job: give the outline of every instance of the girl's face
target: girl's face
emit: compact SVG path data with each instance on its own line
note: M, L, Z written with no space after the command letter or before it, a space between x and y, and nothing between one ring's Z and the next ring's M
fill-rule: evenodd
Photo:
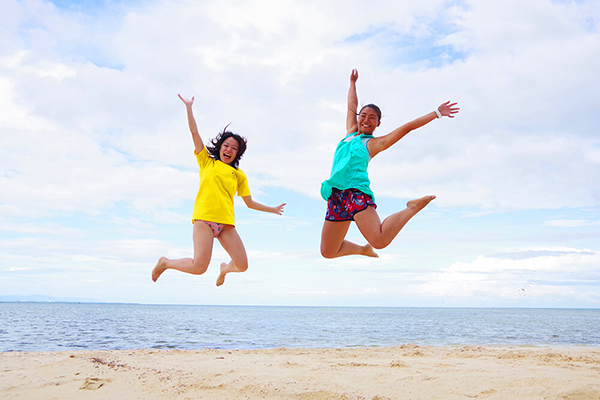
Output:
M372 135L376 127L378 127L380 123L379 118L375 110L369 107L364 107L361 111L358 117L358 129L359 133L363 134Z
M233 162L237 155L239 147L238 141L233 137L228 137L222 144L219 151L220 159L223 162L229 165Z

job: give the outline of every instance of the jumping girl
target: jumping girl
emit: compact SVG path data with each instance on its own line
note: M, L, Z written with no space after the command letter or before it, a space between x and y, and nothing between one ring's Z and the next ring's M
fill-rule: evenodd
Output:
M460 111L455 103L446 102L433 111L401 126L385 136L373 137L373 131L380 125L381 113L380 108L373 104L365 105L357 115L358 99L356 89L356 83L359 72L355 69L351 71L346 128L347 134L338 145L336 149L330 178L322 183L321 192L323 199L327 201L327 211L321 237L321 254L328 259L352 254L379 257L374 250L387 247L409 220L434 199L432 195L409 201L405 209L389 216L382 223L378 215L367 172L368 163L375 156L393 145L411 131L427 124L435 119L444 116L451 118ZM344 239L352 221L355 221L360 231L368 243L362 246Z
M186 99L178 95L186 107L188 122L195 148L194 152L199 166L200 184L193 211L193 258L171 259L161 257L152 272L152 280L156 281L165 270L172 269L200 276L206 271L211 260L214 237L218 239L231 258L228 263L221 263L219 275L216 282L217 286L223 285L227 273L247 271L248 265L247 255L243 243L235 228L233 196L237 193L250 209L282 215L285 202L273 208L252 200L245 173L237 167L246 149L246 139L225 129L211 142L211 146L205 147L198 131L192 108L194 97Z

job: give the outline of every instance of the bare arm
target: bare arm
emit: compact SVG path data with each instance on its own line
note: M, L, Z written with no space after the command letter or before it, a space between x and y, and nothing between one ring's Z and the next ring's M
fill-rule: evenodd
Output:
M260 211L274 213L280 215L283 213L283 208L287 203L283 203L275 207L266 206L260 203L253 200L251 196L242 196L243 199L248 208Z
M351 73L350 80L350 85L348 94L347 107L347 121L346 123L347 133L352 133L358 131L357 113L358 103L358 99L356 89L356 82L358 78L358 71L354 68Z
M204 145L202 140L198 132L197 125L193 113L192 107L194 100L194 96L190 99L184 99L179 93L178 95L186 107L187 117L190 131L192 135L193 140L196 152L198 154L204 149Z
M368 145L368 149L371 156L372 157L392 146L411 131L419 128L438 118L436 112L433 111L403 125L386 135L369 140ZM439 106L438 110L441 116L446 116L450 118L454 118L454 114L458 113L460 109L456 107L457 103L452 103L451 105L449 101Z

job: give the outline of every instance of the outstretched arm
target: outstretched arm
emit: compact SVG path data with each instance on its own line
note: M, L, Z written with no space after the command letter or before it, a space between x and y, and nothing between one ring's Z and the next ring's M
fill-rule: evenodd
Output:
M179 93L178 95L186 107L187 117L190 131L192 135L193 140L196 152L198 154L204 149L204 145L202 140L199 135L196 122L193 113L192 107L194 100L194 96L190 99L184 99Z
M348 94L347 107L347 121L346 123L347 133L352 133L358 131L357 113L358 103L358 99L356 89L356 82L358 78L358 71L354 68L351 73L350 80L350 85Z
M380 152L385 150L393 145L411 131L419 128L427 124L437 118L441 118L443 116L454 118L454 114L458 113L460 109L456 107L457 103L451 103L449 101L440 105L437 109L440 114L440 117L438 115L435 111L433 111L405 124L386 135L369 140L368 145L368 149L371 157L373 157Z
M248 208L260 211L274 213L280 215L283 213L283 208L287 203L283 203L275 207L266 206L252 199L251 195L248 196L244 196L242 197L244 201Z

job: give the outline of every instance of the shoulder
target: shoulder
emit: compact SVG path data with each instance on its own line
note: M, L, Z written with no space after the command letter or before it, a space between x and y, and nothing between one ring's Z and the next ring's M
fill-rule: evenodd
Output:
M366 139L364 143L365 143L368 151L371 157L372 158L382 151L389 147L388 140L387 136L380 136L378 137L370 136L370 139Z
M210 158L210 157L206 148L205 146L199 153L194 148L194 155L195 155L197 159L201 159Z
M354 138L359 136L358 133L358 131L349 131L341 140L341 142L349 142L353 140Z
M197 153L194 149L194 154L197 160L198 167L202 170L211 169L211 168L216 166L217 160L216 160L210 155L206 149L207 148L203 148L200 152L201 153Z
M237 176L238 180L243 180L247 179L246 176L246 174L239 168L233 170L235 170L235 175Z

